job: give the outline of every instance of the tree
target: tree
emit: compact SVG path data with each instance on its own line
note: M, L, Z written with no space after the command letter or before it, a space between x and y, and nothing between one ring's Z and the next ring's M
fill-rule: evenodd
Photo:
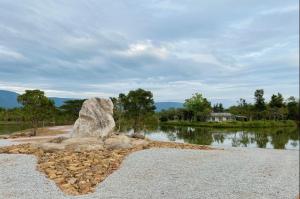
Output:
M295 97L292 96L288 98L287 102L288 118L288 119L297 120L299 119L299 102L296 101Z
M222 103L218 103L214 105L213 108L213 112L224 112L224 109Z
M257 111L264 111L266 109L265 100L263 96L264 95L264 91L263 89L259 89L257 90L256 90L254 94L255 98L255 107Z
M239 107L244 108L248 106L248 105L245 99L241 98L240 97L239 101L237 101Z
M284 100L283 96L279 93L277 95L273 94L269 103L268 112L267 114L269 118L272 117L274 119L284 119L287 114L287 111L285 107Z
M187 110L192 111L194 116L194 120L197 120L197 115L200 116L201 120L205 120L206 116L208 115L211 110L211 106L210 102L199 93L195 93L191 98L185 100L184 106Z
M118 126L118 131L122 130L121 129L121 126L124 116L125 113L124 108L126 97L126 95L122 93L121 92L117 98L113 97L110 98L112 101L114 105L113 115L117 126Z
M63 113L69 116L72 121L76 120L79 116L79 112L81 109L82 105L85 100L84 99L80 100L70 100L64 101L64 104L58 108L61 110L62 110Z
M280 108L284 106L284 99L283 97L279 92L278 95L273 94L271 98L271 100L269 104L270 107L273 108Z
M144 125L145 119L146 117L153 116L154 114L155 107L153 97L151 91L146 91L142 89L138 88L140 89L134 90L129 92L127 96L124 96L124 99L123 99L125 115L129 118L133 120L133 127L135 132L141 130L142 126Z
M32 124L33 130L33 135L36 136L38 124L39 121L43 121L53 115L53 111L55 110L54 101L53 101L49 99L45 96L43 91L37 90L26 90L24 94L18 96L18 102L22 104L23 105L23 109L26 115L26 117L28 117Z

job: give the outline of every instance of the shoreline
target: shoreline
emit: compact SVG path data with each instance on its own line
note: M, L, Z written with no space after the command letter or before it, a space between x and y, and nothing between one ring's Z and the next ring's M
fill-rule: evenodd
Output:
M297 127L297 123L295 121L289 120L286 120L282 121L248 121L242 122L238 121L224 122L200 122L180 121L172 121L160 122L159 124L163 126L182 126L197 127L218 128L250 128L248 129L255 128L280 128Z

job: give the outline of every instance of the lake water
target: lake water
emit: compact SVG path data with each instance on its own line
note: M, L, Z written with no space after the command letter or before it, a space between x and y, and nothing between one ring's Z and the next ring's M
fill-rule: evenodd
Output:
M154 140L165 141L173 141L177 142L203 145L207 145L223 147L241 147L264 148L286 149L290 149L299 150L299 128L272 128L250 129L218 129L198 128L190 127L168 126L161 126L153 128L144 132L146 137ZM0 123L0 134L7 134L25 129L30 128L30 124L18 123Z
M299 128L274 128L252 129L245 130L239 129L215 129L199 128L189 127L167 126L162 126L154 130L149 131L145 131L145 136L149 138L154 140L165 141L173 141L177 142L203 145L207 145L223 147L240 147L263 148L290 149L299 150Z

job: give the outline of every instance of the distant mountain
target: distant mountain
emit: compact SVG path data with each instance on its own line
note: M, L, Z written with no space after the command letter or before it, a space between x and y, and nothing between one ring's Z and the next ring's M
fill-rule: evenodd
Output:
M7 108L12 108L19 107L22 105L17 102L17 98L19 95L18 93L4 90L0 90L0 107ZM60 106L64 103L64 101L70 100L73 98L64 98L52 97L48 97L53 100L54 100L55 106L59 107Z
M7 108L11 108L20 107L21 105L17 102L17 98L19 94L14 92L4 90L0 90L0 107Z
M0 107L7 108L11 108L20 107L21 105L17 102L17 98L19 95L18 93L4 90L0 90ZM155 104L156 108L156 111L160 111L163 109L175 108L179 108L183 106L183 104L179 102L156 102ZM54 100L55 104L58 108L60 106L65 102L63 101L74 99L72 98L64 98L54 97L50 97L50 99Z
M56 107L59 107L64 104L65 101L70 100L74 100L74 98L63 98L53 97L49 97L50 100L51 98L54 102Z
M164 109L167 110L165 109L174 108L181 108L183 107L183 103L177 102L157 102L155 103L156 109L157 113L158 112Z

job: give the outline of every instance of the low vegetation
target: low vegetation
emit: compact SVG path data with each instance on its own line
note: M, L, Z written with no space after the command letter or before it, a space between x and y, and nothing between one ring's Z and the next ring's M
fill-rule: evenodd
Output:
M166 124L178 125L193 126L216 127L265 127L288 126L294 126L296 121L299 119L299 99L298 101L292 96L285 100L280 93L272 95L271 100L267 103L263 97L264 93L263 89L259 89L254 92L255 103L253 104L245 102L247 101L241 98L237 103L237 105L232 106L227 109L224 109L221 103L216 104L212 107L210 102L205 98L201 94L197 93L190 98L185 100L184 107L175 109L173 108L159 112L158 115L160 121ZM243 116L242 119L248 122L237 121L217 123L218 122L206 122L211 112L227 112L239 116Z
M249 121L245 122L239 121L217 122L207 122L187 121L181 121L171 120L173 121L169 121L161 123L163 125L187 126L196 127L204 127L223 128L261 128L280 127L294 127L296 126L296 122L292 120L273 121L263 120Z
M207 127L248 127L246 128L260 127L294 126L299 117L299 100L292 96L285 100L280 93L272 95L270 101L266 102L264 96L264 92L261 88L254 92L254 96L255 100L254 104L249 103L244 99L241 98L237 103L238 104L225 109L221 103L211 105L211 102L200 93L196 93L190 98L186 99L183 108L173 108L156 113L152 92L141 89L131 91L127 94L120 93L118 97L112 97L111 99L114 104L114 116L117 131L133 128L135 132L150 128L157 125L159 121L163 124L174 125ZM19 108L7 109L0 108L0 121L13 122L24 122L31 123L31 127L35 136L36 128L47 125L69 124L73 124L77 118L84 100L71 100L65 101L63 105L59 107L54 107L54 102L45 96L43 91L37 90L26 90L25 93L19 96L18 100L23 106ZM217 123L210 123L206 122L211 112L228 112L234 115L244 116L248 122L237 121Z

